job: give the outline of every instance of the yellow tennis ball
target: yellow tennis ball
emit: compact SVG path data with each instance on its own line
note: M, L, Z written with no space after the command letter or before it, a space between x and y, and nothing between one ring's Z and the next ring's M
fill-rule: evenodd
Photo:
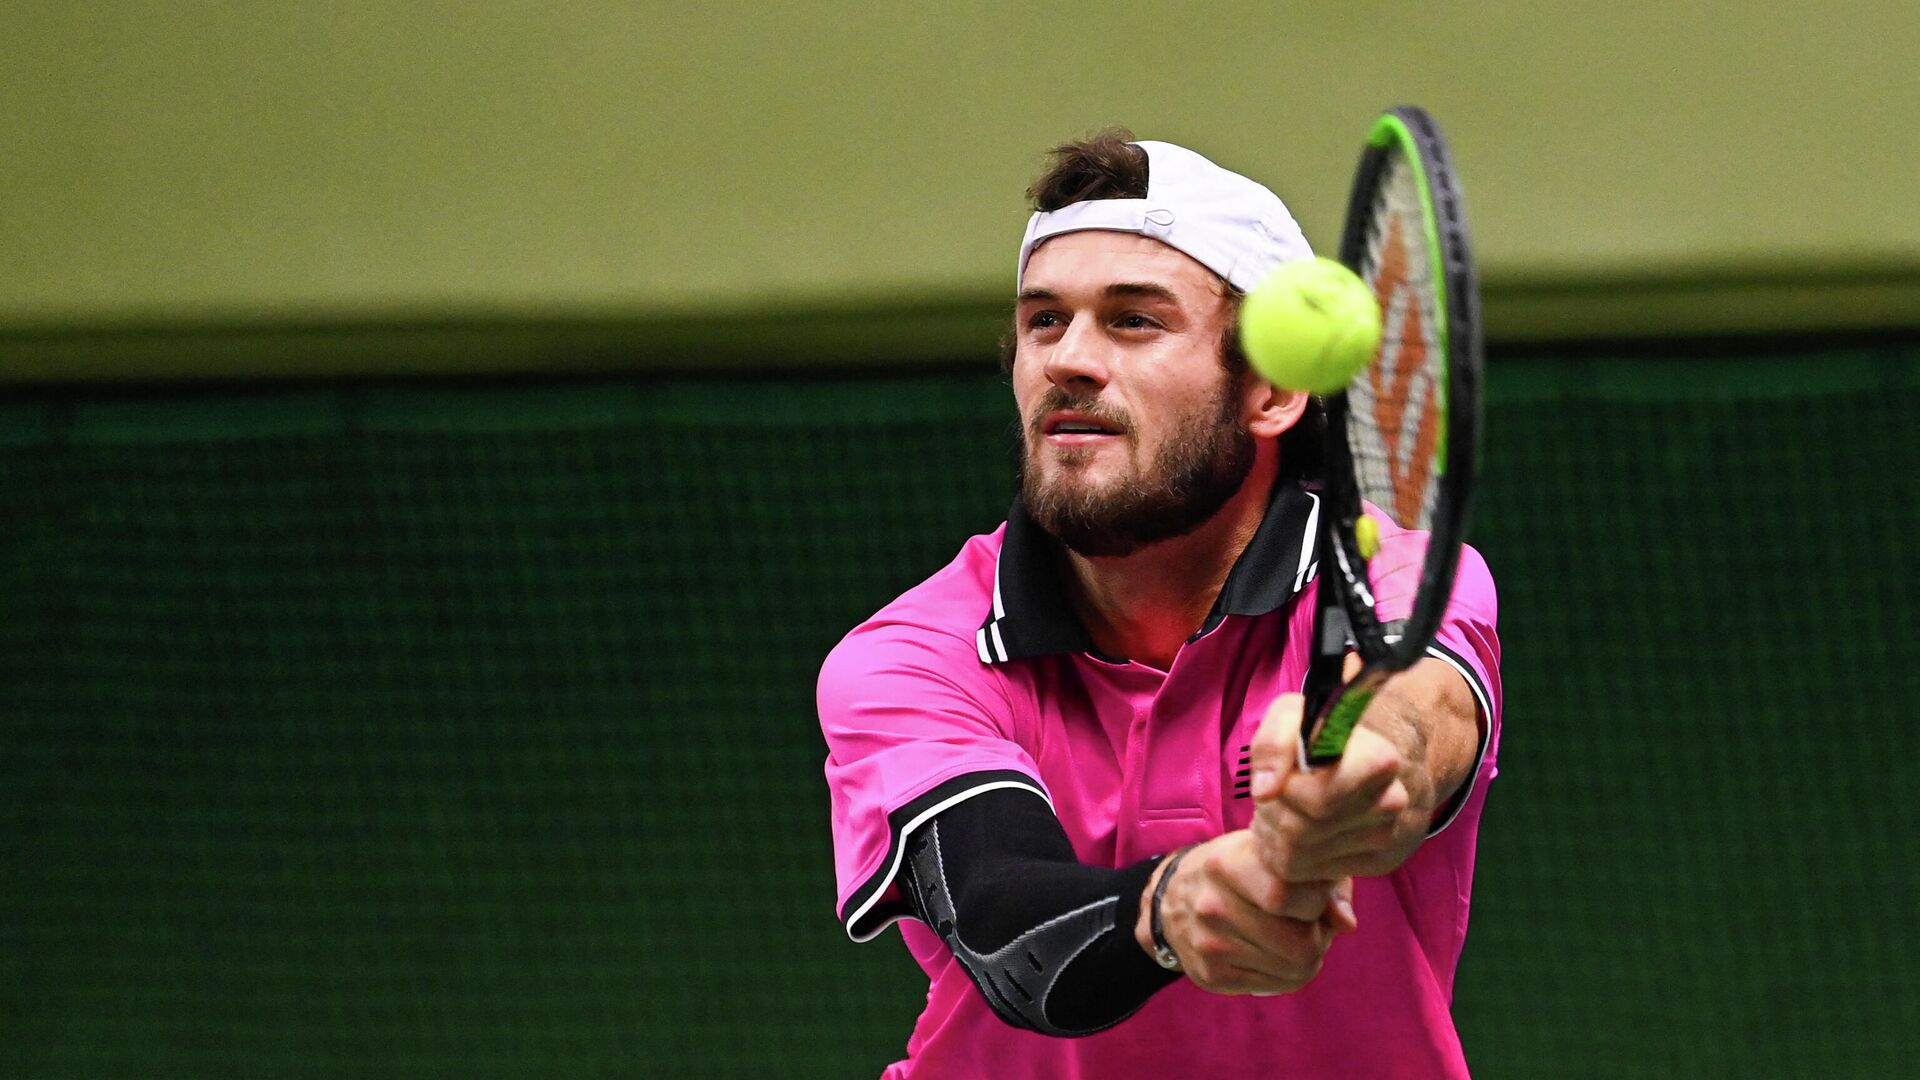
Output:
M1370 561L1377 554L1380 544L1380 525L1371 515L1363 514L1356 519L1353 530L1356 543L1362 557Z
M1239 323L1242 348L1255 371L1276 386L1327 395L1341 389L1378 354L1382 329L1381 313L1370 286L1337 260L1320 257L1283 263L1243 299Z

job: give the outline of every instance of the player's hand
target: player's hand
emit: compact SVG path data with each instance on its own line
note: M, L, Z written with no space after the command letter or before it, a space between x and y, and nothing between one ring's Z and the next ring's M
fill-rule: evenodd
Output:
M1161 902L1162 929L1189 979L1206 990L1226 994L1278 994L1301 989L1317 974L1335 935L1354 930L1350 881L1285 882L1262 863L1253 835L1242 829L1195 847L1178 865ZM1149 949L1148 905L1143 903L1138 936ZM1150 898L1154 880L1143 898Z
M1405 755L1390 739L1363 721L1354 731L1339 762L1311 770L1300 770L1298 756L1303 700L1298 694L1284 695L1270 707L1252 743L1250 792L1257 803L1252 827L1264 865L1285 880L1312 881L1389 873L1412 852L1425 835L1429 813L1414 805L1403 772Z

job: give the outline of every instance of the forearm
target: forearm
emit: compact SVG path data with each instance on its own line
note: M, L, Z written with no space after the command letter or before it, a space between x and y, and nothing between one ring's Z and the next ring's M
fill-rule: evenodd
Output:
M1024 791L991 792L963 802L926 823L910 837L901 883L916 914L944 940L997 1015L1012 1025L1054 1036L1087 1035L1118 1023L1177 976L1160 969L1134 938L1139 906L1157 859L1116 870L1079 864L1065 833L1044 802Z
M1481 734L1476 701L1462 676L1443 661L1429 658L1385 682L1366 712L1361 724L1384 737L1400 755L1398 778L1406 793L1406 805L1393 822L1391 842L1366 873L1387 873L1408 859L1435 827L1455 796L1462 790L1478 758Z
M1286 694L1271 706L1252 743L1250 792L1257 803L1253 831L1260 844L1262 861L1288 882L1300 882L1383 875L1395 870L1447 819L1477 760L1482 736L1476 699L1462 674L1441 660L1427 660L1387 680L1378 688L1338 762L1304 771L1298 767L1302 698Z

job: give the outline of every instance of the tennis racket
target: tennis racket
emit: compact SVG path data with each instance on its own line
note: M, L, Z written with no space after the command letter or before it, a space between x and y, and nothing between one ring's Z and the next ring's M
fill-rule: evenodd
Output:
M1424 109L1401 105L1382 114L1371 129L1355 176L1339 257L1373 288L1385 321L1379 354L1339 392L1328 397L1325 464L1319 510L1321 537L1313 650L1305 687L1301 761L1308 767L1337 760L1367 706L1387 676L1416 664L1433 640L1451 592L1469 514L1479 430L1482 359L1477 278L1457 182L1442 134ZM1343 678L1347 652L1357 651L1362 665L1350 682ZM1397 534L1399 529L1425 534L1425 541Z

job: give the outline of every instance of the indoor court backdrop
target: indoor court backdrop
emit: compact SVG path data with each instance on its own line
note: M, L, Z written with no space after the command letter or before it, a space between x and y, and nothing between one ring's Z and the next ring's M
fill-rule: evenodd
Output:
M1000 520L1010 495L1012 418L992 354L1021 216L1011 203L1048 142L1116 118L1208 149L1283 188L1315 239L1331 236L1357 135L1375 105L1416 99L1451 127L1487 266L1490 361L1484 485L1471 535L1500 582L1507 734L1488 808L1455 1013L1477 1077L1901 1077L1920 1054L1914 807L1920 800L1919 694L1920 218L1882 212L1920 169L1883 119L1891 101L1917 100L1915 28L1897 4L1766 25L1644 5L1422 5L1420 32L1387 49L1328 14L1266 22L1232 4L1152 41L1154 63L1117 77L1110 58L1137 43L1090 23L1042 100L1003 68L1053 58L1017 8L968 2L948 25L834 4L725 23L576 2L497 5L501 23L478 29L454 5L291 5L276 15L143 4L23 4L0 76L9 100L0 310L0 1077L860 1077L899 1055L925 985L893 935L855 947L836 924L812 677L840 634ZM1317 103L1274 147L1271 114L1168 74L1201 62L1248 71L1283 31L1291 60L1270 95ZM849 98L834 72L880 87Z
M868 1076L901 1048L924 985L894 938L855 947L836 925L812 685L818 661L846 629L1001 519L1009 494L1010 412L995 373L757 382L746 426L739 382L638 380L64 396L2 408L0 707L5 719L0 1076ZM1897 1076L1916 1054L1913 903L1914 703L1920 695L1912 541L1920 449L1920 348L1776 346L1748 342L1732 354L1637 350L1497 355L1492 369L1485 486L1473 535L1501 582L1507 736L1488 811L1457 1014L1478 1076Z

